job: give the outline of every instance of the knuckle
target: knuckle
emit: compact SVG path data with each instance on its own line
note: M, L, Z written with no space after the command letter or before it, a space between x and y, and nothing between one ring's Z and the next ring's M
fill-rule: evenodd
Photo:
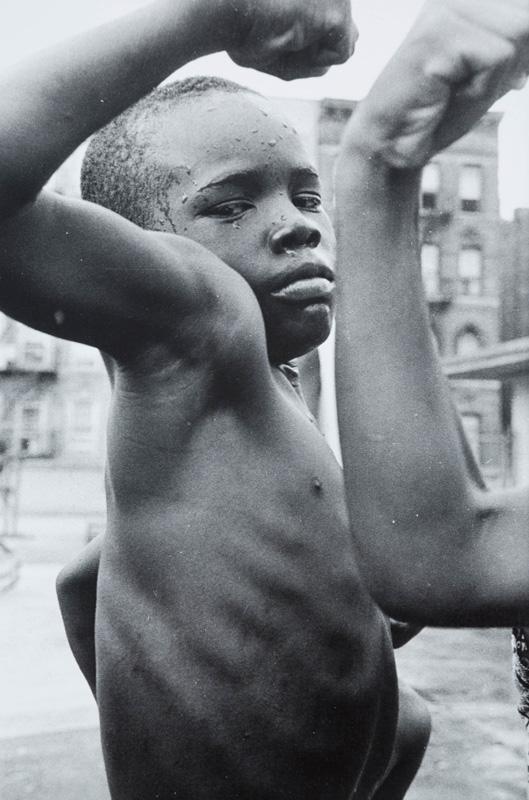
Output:
M351 56L354 52L355 46L354 41L348 40L342 42L337 52L336 61L337 64L342 64L348 61Z

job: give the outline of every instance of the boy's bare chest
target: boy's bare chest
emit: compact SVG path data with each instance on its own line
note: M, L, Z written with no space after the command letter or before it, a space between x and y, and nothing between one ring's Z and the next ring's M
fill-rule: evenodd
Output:
M122 501L141 504L153 496L158 503L162 496L168 504L194 499L203 507L236 503L284 514L296 509L298 517L308 503L307 512L325 515L330 512L345 526L346 520L341 469L302 400L285 380L279 389L274 384L248 402L241 400L234 402L229 394L203 380L203 376L190 374L158 391L121 391L116 397L110 422L109 461L114 487L118 489ZM250 382L253 376L245 375L240 380Z
M297 399L276 391L248 412L220 404L193 420L193 409L174 408L176 423L167 420L167 408L163 408L163 426L155 403L139 409L115 408L115 420L123 430L109 451L110 479L113 491L109 507L116 521L117 537L122 529L131 545L137 536L140 548L147 535L154 551L171 554L166 572L168 592L175 585L187 587L187 598L206 590L212 570L221 577L222 595L252 579L255 604L266 604L275 593L281 605L291 591L304 602L320 590L333 599L336 615L337 597L343 596L344 610L355 596L364 594L355 562L345 504L341 469L318 429ZM165 565L160 563L159 576L165 575Z
M283 770L283 780L288 782L291 765L297 764L296 774L309 774L309 764L318 764L318 776L329 762L341 765L328 781L346 784L365 759L369 743L380 726L377 720L378 694L384 682L392 685L391 657L380 616L363 587L355 562L345 507L341 470L320 433L299 405L280 392L262 400L249 415L220 405L194 422L175 445L170 436L148 442L149 418L145 411L145 428L124 437L134 456L120 463L120 451L110 452L111 482L115 493L111 500L110 553L102 571L112 589L99 608L107 602L109 619L120 619L122 637L135 636L128 620L157 620L145 629L144 673L168 681L165 665L171 664L171 694L180 718L184 706L194 718L208 717L216 737L226 730L226 741L214 739L214 751L233 750L242 730L248 731L249 741ZM128 572L120 594L119 564L135 563L134 584ZM237 762L241 771L249 760L244 739ZM161 714L150 695L156 718Z

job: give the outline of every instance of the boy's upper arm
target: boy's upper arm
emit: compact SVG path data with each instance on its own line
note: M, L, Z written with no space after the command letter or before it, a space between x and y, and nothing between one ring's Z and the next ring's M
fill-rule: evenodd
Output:
M183 324L188 317L204 311L206 320L209 306L218 304L218 284L231 270L211 253L199 245L181 237L145 231L110 211L86 202L64 198L49 192L42 192L35 201L0 227L0 279L2 284L1 307L6 314L30 326L51 334L93 345L118 358L126 358L151 341L170 338L177 349L181 346L183 353L193 344L190 339L198 326Z
M389 595L385 604L391 613L419 624L432 626L505 627L529 623L529 487L497 491L484 491L472 483L469 487L468 506L458 521L451 515L445 518L440 508L437 513L437 520L423 521L422 525L428 525L433 535L424 543L425 549L416 562L409 551L394 567L407 575L408 588L396 599ZM415 534L420 537L422 532L418 525Z
M464 576L459 582L454 581L455 573L439 571L439 580L445 580L445 596L452 595L455 601L451 611L452 619L442 620L446 624L476 624L510 626L529 619L529 487L513 489L506 491L489 491L465 434L459 414L455 412L455 418L465 464L469 498L473 498L472 523L461 539L461 546L470 548L468 557L458 559ZM462 588L462 592L450 592L451 582ZM457 568L458 556L458 547L456 542L454 563ZM527 615L523 615L523 609L527 609ZM444 604L447 612L450 606Z

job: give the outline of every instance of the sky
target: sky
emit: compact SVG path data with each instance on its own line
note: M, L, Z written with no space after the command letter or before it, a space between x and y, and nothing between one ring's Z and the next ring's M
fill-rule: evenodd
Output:
M334 97L356 99L362 98L411 25L424 0L352 0L353 17L361 33L354 57L345 65L333 68L324 78L286 82L235 66L224 53L198 60L186 66L179 74L216 74L236 80L271 96L288 96L308 98ZM144 0L2 0L2 30L0 36L0 71L5 71L11 64L34 51L145 4ZM515 207L529 206L529 86L522 91L510 93L495 107L505 114L500 129L500 193L502 212L507 218Z

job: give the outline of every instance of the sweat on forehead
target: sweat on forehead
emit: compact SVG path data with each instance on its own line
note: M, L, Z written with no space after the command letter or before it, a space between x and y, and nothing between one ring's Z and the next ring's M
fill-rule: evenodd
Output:
M163 167L148 157L160 115L169 112L176 122L180 108L188 108L194 101L213 93L249 95L265 100L256 92L232 81L210 76L200 76L177 81L157 89L121 114L92 137L84 157L81 174L81 191L83 198L108 208L144 228L151 227L153 210L157 194L166 191L167 183L173 179Z

